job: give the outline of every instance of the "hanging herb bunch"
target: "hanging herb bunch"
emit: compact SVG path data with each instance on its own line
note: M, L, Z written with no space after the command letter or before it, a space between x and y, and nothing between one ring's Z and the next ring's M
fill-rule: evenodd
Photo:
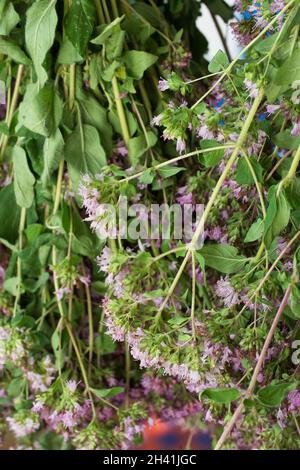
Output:
M156 191L159 181L164 200L181 204L204 204L204 214L196 223L190 239L153 242L148 240L137 248L132 245L107 246L98 260L100 268L106 274L108 290L102 303L108 332L115 341L124 342L135 360L140 362L140 367L152 370L183 383L188 391L199 398L199 424L204 421L215 425L215 448L298 448L299 377L297 371L297 348L299 308L299 229L298 206L299 125L298 72L294 65L299 62L299 7L295 1L285 3L263 2L254 9L239 1L237 6L243 17L232 25L235 31L249 31L249 37L238 57L231 62L223 51L219 51L210 63L208 69L211 86L195 100L193 91L196 80L186 80L177 73L163 73L158 85L164 96L166 105L152 120L166 142L173 142L179 155L154 164L125 177L116 179L132 193L135 179L140 200L144 201ZM102 174L101 187L92 178L82 185L83 202L94 227L102 222L95 207L108 200L103 193L107 181ZM205 240L202 248L197 244L200 237Z
M243 49L235 60L220 50L207 66L202 56L207 44L194 26L200 8L199 2L50 0L0 2L1 157L0 226L1 247L0 334L0 427L5 440L12 430L15 448L52 449L124 449L140 444L143 432L157 415L163 420L180 419L191 430L209 425L215 448L299 448L299 423L300 394L297 347L299 334L299 187L298 168L300 156L299 78L299 5L297 1L235 2L237 19L230 23ZM192 210L193 232L178 237L160 237L161 220L157 217L149 230L149 205L173 205ZM113 210L120 211L124 198L131 207L127 234L114 225ZM206 2L214 21L231 19L231 11L223 1ZM195 205L204 204L203 215L196 218Z

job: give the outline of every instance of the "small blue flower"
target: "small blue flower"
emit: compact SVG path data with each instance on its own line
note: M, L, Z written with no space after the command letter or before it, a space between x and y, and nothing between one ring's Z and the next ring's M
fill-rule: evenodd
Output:
M225 120L223 119L222 119L219 121L219 125L222 126L226 125L225 124Z
M259 115L259 119L260 121L264 121L266 119L265 114L264 115L263 113Z
M271 36L271 32L269 31L267 31L266 34L267 37L270 37Z
M249 21L250 20L252 16L250 12L246 11L244 13L243 11L243 16L246 21Z
M223 107L221 106L225 103L225 99L223 98L219 100L216 105L216 109L217 108Z

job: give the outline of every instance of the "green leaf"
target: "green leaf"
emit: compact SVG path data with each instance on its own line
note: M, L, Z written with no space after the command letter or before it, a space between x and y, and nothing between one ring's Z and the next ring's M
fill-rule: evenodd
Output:
M26 236L29 243L33 243L44 230L44 226L41 224L35 223L27 226L25 230Z
M47 74L45 70L42 66L48 51L53 44L57 22L57 16L55 8L56 0L38 0L33 3L31 7L27 10L25 30L25 40L27 49L29 54L32 59L40 86L43 86L47 79Z
M102 30L100 34L92 40L90 42L96 45L103 45L106 43L107 39L109 39L113 33L115 29L115 27L121 23L125 16L124 14L123 16L119 17L114 20L109 24L102 27Z
M245 243L249 243L258 240L262 237L264 230L264 225L262 219L259 218L259 219L252 224L248 231L244 240Z
M300 49L296 49L290 57L282 64L277 73L274 79L275 84L282 86L287 86L291 84L295 81L300 80Z
M155 175L152 169L150 168L146 170L145 170L141 176L139 178L139 182L143 184L150 184L153 182Z
M39 90L35 84L28 85L28 86L23 100L19 107L19 124L22 125L33 132L40 134L46 137L50 136L52 132L56 129L60 121L62 114L62 104L60 98L56 93L54 87L50 85L46 85Z
M14 192L14 187L13 183L12 183L0 190L0 221L1 219L0 228L0 237L13 243L17 240L20 215L20 207L17 205Z
M13 398L20 396L21 393L24 388L26 381L26 380L23 375L22 377L18 377L11 380L7 388L8 397Z
M266 247L270 247L271 244L275 237L279 235L286 226L288 225L290 217L290 206L282 189L277 195L278 186L273 186L269 192L269 203L265 220L264 235L264 242Z
M290 302L290 307L293 315L295 319L300 319L300 289L296 286L298 285L294 285L292 288Z
M123 57L124 61L128 74L132 77L137 80L142 78L145 71L147 69L152 65L158 60L158 56L142 51L132 50L126 52Z
M177 315L175 316L169 320L168 321L169 324L175 327L178 326L182 325L188 321L189 319L186 317L184 317Z
M105 152L101 144L98 131L94 127L85 124L82 128L82 134L79 129L78 129L68 136L65 147L65 158L68 164L68 167L72 183L74 190L77 190L79 181L83 174L90 173L94 175L100 172L101 168L107 164Z
M102 389L94 389L92 388L90 389L97 397L102 398L111 398L123 392L125 388L121 387L112 387L114 388Z
M18 63L27 65L31 63L30 59L29 59L19 46L14 42L3 38L0 38L0 54L2 54L6 55L12 59L14 61Z
M223 273L228 274L235 273L241 270L243 266L247 263L248 259L244 257L237 254L238 253L236 248L232 246L224 244L216 245L218 244L208 244L203 247L199 252L204 258L207 266L212 268Z
M139 135L141 136L135 137L130 139L128 143L128 148L129 154L132 160L132 162L135 166L138 163L139 159L147 150L155 145L157 141L157 136L151 131L147 131L147 141L144 134Z
M300 145L300 136L294 138L291 134L291 130L286 130L281 132L274 136L273 140L275 145L276 145L281 148L286 149L293 150L297 150Z
M19 22L20 21L20 17L19 16L15 10L12 2L7 2L7 0L0 0L0 35L8 36L15 27Z
M236 180L239 185L247 185L252 184L255 182L253 176L246 159L245 157L240 157L238 161L237 169L236 174ZM262 182L263 180L263 169L261 166L255 159L251 158L249 160L253 170L257 178L258 182Z
M34 187L35 179L30 170L28 164L26 154L23 148L16 145L13 149L14 180L14 190L17 203L20 207L27 208L31 207L34 199Z
M68 64L70 65L77 62L82 62L83 58L79 53L70 40L66 37L65 37L60 47L58 55L57 62L59 64Z
M87 45L90 39L94 27L96 16L96 12L94 2L91 0L73 0L70 8L67 14L65 21L65 30L68 37L71 42L77 51L79 55L83 57L85 54Z
M265 405L272 407L279 407L286 396L288 392L296 388L295 384L287 383L282 383L280 384L275 384L267 386L259 390L257 396L260 402Z
M17 277L12 277L10 278L5 280L3 284L3 287L5 291L9 292L12 296L16 296L17 294L19 282L19 278Z
M208 398L213 401L217 403L224 404L229 404L239 398L240 394L240 393L237 389L231 388L208 388L203 391L200 395L200 400L204 397Z
M227 55L221 50L219 50L215 55L209 64L208 69L210 73L214 73L219 72L225 69L229 65L229 61Z
M186 169L182 167L173 167L169 165L163 167L158 170L159 175L163 177L164 178L168 178L173 176L179 173L180 172L185 171Z
M42 184L45 185L51 176L52 172L56 170L63 156L64 141L61 133L58 127L49 137L45 139L43 149L44 166L43 171L41 177Z
M222 150L215 150L208 153L203 154L199 155L199 159L202 164L207 168L213 167L217 165L221 161L224 156L224 150L220 149ZM206 149L218 147L220 146L220 142L213 140L202 140L200 144L201 148L202 149Z
M112 150L112 127L108 120L107 110L98 103L98 101L90 96L84 96L79 99L80 108L82 113L83 120L85 124L88 124L98 129L100 136L101 142L107 154L111 154Z

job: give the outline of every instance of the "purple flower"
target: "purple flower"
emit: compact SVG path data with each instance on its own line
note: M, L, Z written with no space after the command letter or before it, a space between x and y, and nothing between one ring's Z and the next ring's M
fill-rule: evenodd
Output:
M165 91L169 89L169 85L167 80L161 78L158 83L158 87L161 92Z
M176 149L181 155L186 149L186 145L183 139L179 138L178 137L176 145Z
M280 105L267 105L267 112L268 114L272 114L276 112L279 108L280 110Z
M288 393L288 410L291 411L300 411L300 390L294 390Z
M224 305L229 308L239 303L239 296L235 289L231 286L227 276L226 278L221 278L217 283L215 289L216 295L221 298L222 298Z
M291 135L294 137L296 137L300 135L300 119L299 121L295 123L291 132Z
M259 93L259 91L256 84L250 80L249 79L245 79L244 82L246 88L249 93L249 96L252 98L257 98Z
M102 254L98 257L97 258L97 263L99 267L102 272L108 272L109 270L109 266L111 261L112 253L109 247L105 246L103 249Z
M161 120L163 116L164 115L160 114L158 115L153 117L152 122L151 120L151 125L154 126L159 126Z

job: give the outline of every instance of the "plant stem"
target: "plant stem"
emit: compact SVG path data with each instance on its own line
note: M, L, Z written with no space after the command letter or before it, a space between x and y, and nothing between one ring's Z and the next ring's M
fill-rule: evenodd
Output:
M13 94L11 102L7 116L6 123L8 127L9 128L11 124L13 115L15 111L19 95L19 91L23 73L24 69L24 65L19 65L17 73L15 85ZM0 161L1 161L3 157L8 143L9 138L10 137L5 135L1 143Z
M69 109L72 110L74 106L75 98L75 93L76 73L76 66L75 64L71 64L69 70Z
M121 179L118 183L128 182L129 181L138 178L143 175L146 171L151 170L155 171L159 169L190 157L195 156L202 154L208 153L213 151L222 150L227 150L232 148L236 148L234 144L229 144L223 146L213 147L205 149L198 149L195 151L190 152L186 154L180 155L172 159L167 160L161 163L151 167L149 167L146 169L128 177Z
M102 3L105 16L106 20L106 23L110 23L111 21L109 10L107 5L106 0L102 0Z
M89 328L89 375L90 375L93 356L94 342L94 329L93 320L92 303L90 290L88 285L86 283L85 286L85 290L87 305L88 320ZM84 265L83 266L83 275L86 276L86 271Z
M19 252L17 260L17 290L14 305L13 314L14 318L17 312L17 309L20 298L21 293L22 271L22 262L20 256L20 252L22 251L23 245L23 232L25 227L26 217L26 210L27 209L23 208L21 210L19 226L19 231L18 248Z
M119 17L119 14L117 5L116 0L111 0L111 5L114 17L117 18Z
M126 145L127 147L130 138L130 134L129 131L126 117L125 112L122 101L120 97L119 87L118 85L117 78L113 76L112 81L112 85L116 106L118 115L121 127L123 138Z
M288 181L292 179L293 179L296 174L298 166L300 162L300 145L296 153L291 166L287 175L284 179L283 181Z
M215 447L215 450L220 450L226 440L230 434L235 424L239 418L243 410L244 406L244 400L248 399L252 396L257 380L258 375L263 365L266 355L275 332L276 328L286 306L287 306L290 296L292 288L292 284L290 284L287 289L281 303L267 336L254 370L250 383L241 403L237 407L232 417L225 427L222 434Z
M93 414L93 418L96 419L96 412L88 380L87 375L81 356L80 352L71 327L68 322L65 322L65 325L72 343L81 371L87 393L91 402Z
M95 4L99 21L102 25L103 24L105 23L105 19L104 14L102 9L101 0L95 0Z
M195 254L193 250L192 253L192 293L191 312L192 332L194 340L196 340L196 336L195 317L195 310L196 290L196 271Z
M131 367L131 363L129 346L128 341L125 341L125 368L126 386L125 388L126 394L125 409L127 409L129 405L129 401L130 383L130 376L131 372L130 371Z

